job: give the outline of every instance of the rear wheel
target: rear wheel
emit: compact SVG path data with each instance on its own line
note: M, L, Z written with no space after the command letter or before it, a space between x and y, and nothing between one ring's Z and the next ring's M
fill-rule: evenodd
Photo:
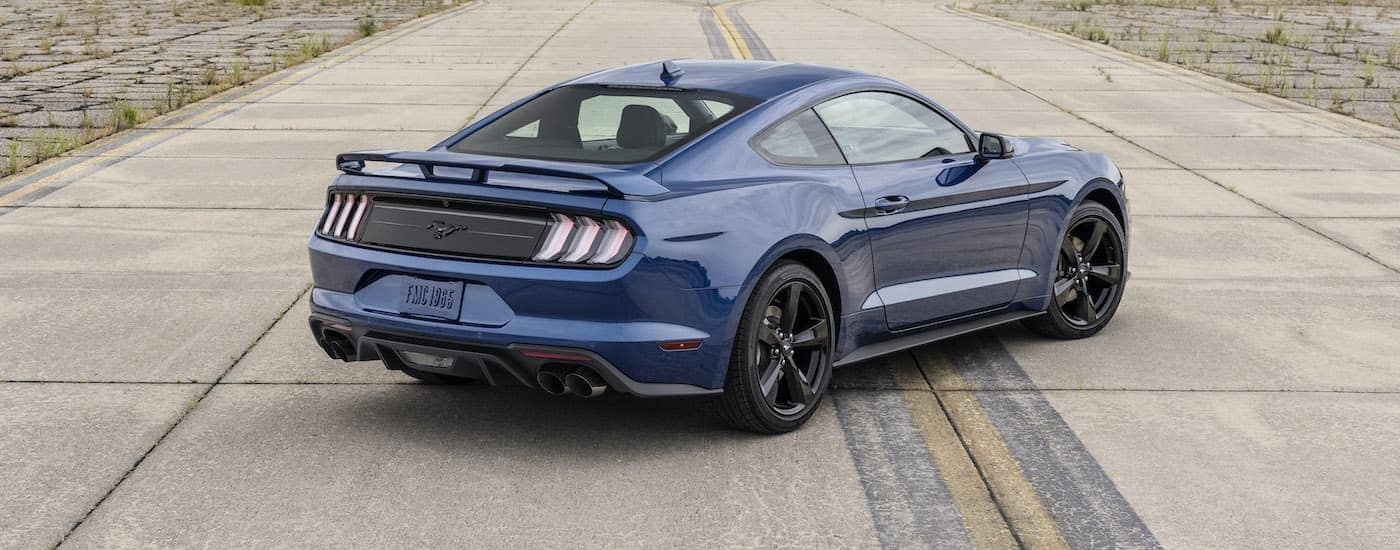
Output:
M1076 209L1070 219L1069 227L1058 249L1051 302L1045 315L1028 320L1026 325L1039 334L1062 339L1076 339L1091 336L1103 329L1113 317L1122 297L1126 271L1126 252L1121 225L1111 211L1096 202L1085 202Z
M831 378L835 319L829 299L817 276L803 265L784 261L776 266L760 280L746 306L737 332L723 394L716 400L719 415L736 428L762 433L784 433L800 427L818 408Z

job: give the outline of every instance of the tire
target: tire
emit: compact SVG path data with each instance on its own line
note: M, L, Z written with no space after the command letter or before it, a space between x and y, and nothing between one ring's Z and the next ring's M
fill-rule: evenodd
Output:
M818 408L830 383L834 350L836 321L829 297L816 274L801 264L785 261L776 265L760 279L742 313L734 343L723 392L715 401L716 412L728 424L738 429L767 434L785 433L796 429L806 422Z
M1127 271L1127 250L1122 227L1113 213L1098 202L1086 201L1073 211L1057 252L1050 300L1045 314L1025 321L1025 326L1042 335L1060 339L1078 339L1093 336L1109 324L1115 314L1123 295ZM1084 249L1095 247L1085 255Z

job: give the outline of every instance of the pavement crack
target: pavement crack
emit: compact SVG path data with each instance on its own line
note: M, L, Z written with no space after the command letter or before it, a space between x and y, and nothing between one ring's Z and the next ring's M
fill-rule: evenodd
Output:
M272 328L292 310L297 302L310 291L312 285L308 284L289 303L240 354L219 375L212 383L208 383L189 405L125 472L120 477L78 520L71 525L51 548L60 548L69 538L141 465L190 414L196 409L203 400L247 355L258 344L271 332Z
M535 48L525 60L511 72L480 106L475 109L468 119L459 125L464 128L477 118L516 77L550 42L581 14L589 8L597 4L599 0L591 0L590 2L571 15Z

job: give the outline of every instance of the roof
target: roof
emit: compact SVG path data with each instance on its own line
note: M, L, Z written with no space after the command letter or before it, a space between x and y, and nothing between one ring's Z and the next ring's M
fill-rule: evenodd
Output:
M682 70L680 77L662 82L663 62L654 62L620 67L597 72L573 80L568 84L588 84L646 86L662 86L719 91L765 100L819 81L863 74L852 70L816 65L768 61L683 59L667 61L663 64Z

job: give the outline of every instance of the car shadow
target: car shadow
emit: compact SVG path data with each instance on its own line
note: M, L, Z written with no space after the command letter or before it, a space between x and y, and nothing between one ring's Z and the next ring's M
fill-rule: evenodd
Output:
M702 399L644 399L612 393L592 399L554 397L529 388L403 384L376 386L348 400L343 396L326 396L334 415L363 436L384 438L417 445L468 445L480 451L508 454L517 453L534 456L568 453L604 460L635 456L651 457L699 451L719 441L761 440L765 437L732 430L711 415Z

